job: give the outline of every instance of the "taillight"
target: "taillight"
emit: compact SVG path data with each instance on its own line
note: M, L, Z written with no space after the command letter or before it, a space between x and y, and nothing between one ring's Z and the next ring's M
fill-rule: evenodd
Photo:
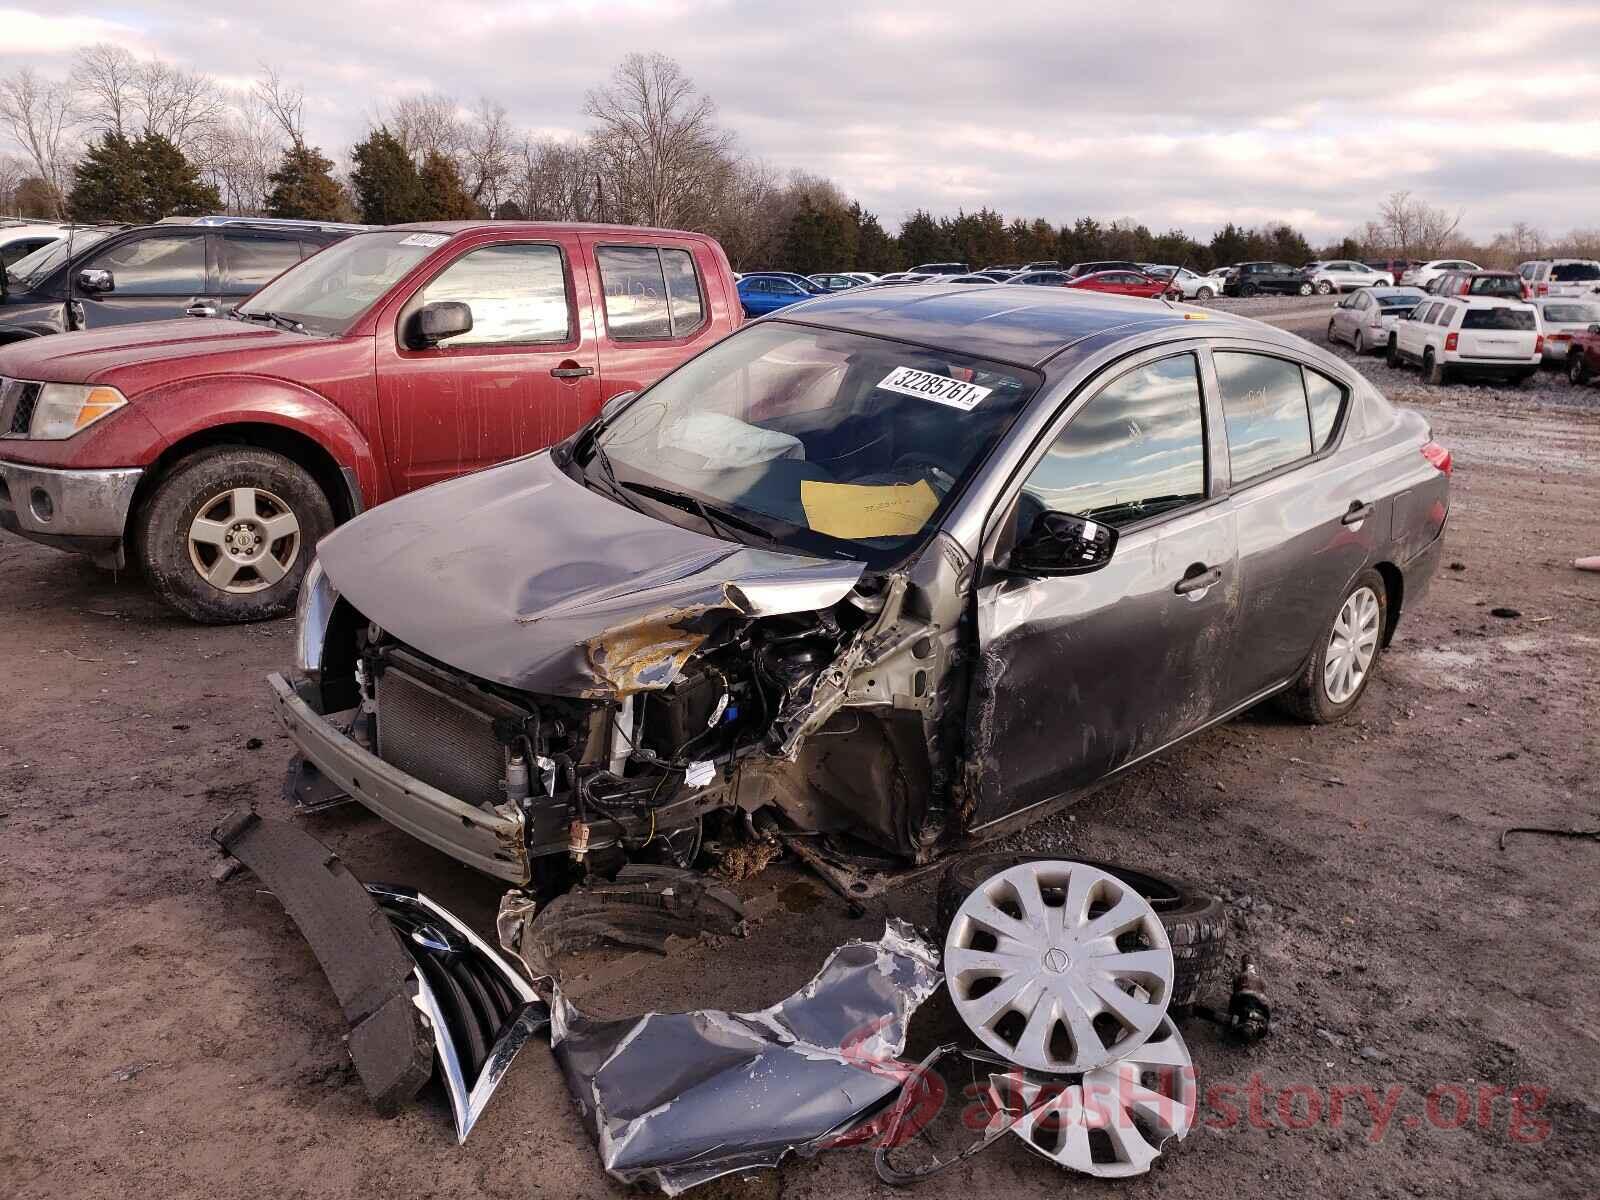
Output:
M1421 454L1438 470L1447 476L1451 474L1453 465L1451 454L1449 450L1438 443L1430 440L1421 447Z
M1536 336L1535 348L1534 353L1537 354L1542 354L1544 346L1544 336L1541 334Z
M1547 296L1549 293L1549 285L1545 283L1541 283L1537 285L1536 294L1540 296Z
M1450 332L1445 339L1444 348L1446 352L1453 352L1457 350L1458 346L1458 332Z
M1525 301L1531 298L1531 290L1525 280L1519 282L1521 298Z

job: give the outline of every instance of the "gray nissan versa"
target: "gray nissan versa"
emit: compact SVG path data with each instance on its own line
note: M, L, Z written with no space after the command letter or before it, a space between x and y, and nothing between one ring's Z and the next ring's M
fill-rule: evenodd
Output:
M571 854L693 859L708 818L721 814L840 860L923 863L951 844L1031 816L1272 695L1308 722L1336 721L1359 702L1403 613L1421 598L1436 567L1449 500L1450 457L1417 413L1396 409L1350 366L1299 338L1246 319L1154 301L1048 288L910 286L821 297L740 329L552 449L398 498L327 536L302 592L296 678L272 677L277 710L300 751L299 786L349 795L407 832L487 873L521 883Z

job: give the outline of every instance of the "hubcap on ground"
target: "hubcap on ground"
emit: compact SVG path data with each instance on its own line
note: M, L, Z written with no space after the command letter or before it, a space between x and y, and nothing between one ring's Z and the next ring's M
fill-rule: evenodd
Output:
M1325 658L1323 677L1325 692L1334 704L1343 704L1356 694L1366 677L1379 641L1379 607L1376 595L1370 587L1360 587L1348 597L1333 625Z
M952 1000L963 1021L994 1052L1023 1067L1056 1073L1082 1073L1123 1057L1146 1040L1161 1021L1172 993L1173 959L1167 935L1149 903L1131 886L1096 868L1066 861L1036 861L1016 865L985 880L960 905L950 926L945 949L945 971Z
M194 569L212 586L230 594L245 594L269 588L285 577L297 559L301 540L299 521L284 500L262 488L240 487L216 495L201 506L188 531L188 549Z

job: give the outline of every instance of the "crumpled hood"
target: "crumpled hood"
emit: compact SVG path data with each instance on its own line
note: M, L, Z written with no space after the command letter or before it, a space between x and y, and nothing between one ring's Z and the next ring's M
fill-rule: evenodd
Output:
M301 350L322 340L270 326L225 319L184 318L75 332L69 336L28 338L0 349L0 374L17 378L61 383L108 384L133 395L147 379L172 379L171 365L182 361L185 375L209 374L211 367L205 359L216 358L218 370L249 369L249 357L257 351L264 359L274 359L285 349ZM158 365L164 369L153 373L140 369Z
M701 534L639 513L570 479L545 451L391 501L345 525L320 543L319 556L331 583L364 616L415 649L468 674L519 689L544 694L607 698L667 687L715 625L730 615L765 616L819 609L839 602L859 580L864 564L767 551Z

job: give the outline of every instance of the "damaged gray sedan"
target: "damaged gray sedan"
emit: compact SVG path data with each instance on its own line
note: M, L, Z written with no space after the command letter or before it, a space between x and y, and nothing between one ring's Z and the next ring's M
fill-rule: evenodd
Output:
M390 502L329 535L303 589L297 678L271 677L278 711L320 788L350 796L408 833L493 876L526 884L557 860L638 857L688 864L716 814L849 861L909 865L1033 815L1276 693L1309 721L1337 720L1359 701L1403 612L1421 597L1437 564L1448 504L1450 459L1417 414L1395 409L1350 367L1298 338L1251 321L1155 302L1047 289L911 287L825 297L745 327L637 395L620 398L563 445Z

